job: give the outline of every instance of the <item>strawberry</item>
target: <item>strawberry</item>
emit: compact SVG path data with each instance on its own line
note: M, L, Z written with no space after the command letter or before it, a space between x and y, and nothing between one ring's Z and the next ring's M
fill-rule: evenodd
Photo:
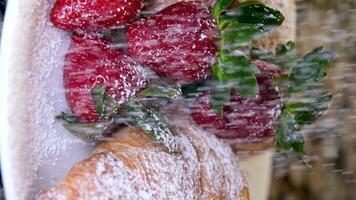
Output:
M142 0L84 0L86 1L78 0L57 0L54 6L50 15L51 22L57 27L62 29L69 30L97 30L115 27L126 24L138 16L141 11L143 5Z
M127 31L128 51L130 55L144 65L149 67L160 75L168 77L178 82L191 83L206 78L210 71L215 59L217 52L217 48L213 39L217 34L216 26L213 18L207 6L201 2L178 2L162 10L149 18L140 20L135 22L129 26Z
M65 59L64 74L64 84L67 101L75 116L79 117L84 122L98 122L101 116L97 113L92 95L92 91L99 86L103 86L106 93L112 97L118 103L122 103L128 101L144 87L146 86L147 82L139 65L129 57L121 50L111 48L106 40L96 36L81 35L73 34L70 47Z
M197 103L192 104L192 117L195 121L195 122L211 132L222 138L236 138L252 140L258 140L274 136L274 134L281 108L282 103L277 90L272 83L272 77L281 75L282 71L276 66L263 61L255 61L254 63L260 71L256 76L260 91L256 98L252 99L246 99L242 97L233 89L231 90L230 101L229 103L225 104L222 116L217 116L211 108L209 104L209 92L206 92L197 98Z

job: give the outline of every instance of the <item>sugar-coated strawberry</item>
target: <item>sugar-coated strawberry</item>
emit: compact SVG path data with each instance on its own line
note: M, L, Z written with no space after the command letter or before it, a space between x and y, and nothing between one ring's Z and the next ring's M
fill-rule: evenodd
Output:
M180 82L191 83L204 78L208 75L211 70L213 64L217 53L217 48L215 44L214 39L217 34L216 26L213 18L207 6L201 2L194 1L192 2L178 2L164 9L147 19L143 19L135 22L128 27L127 36L129 54L141 63L149 67L162 76L166 76L176 81Z
M75 116L79 117L84 122L96 122L101 118L96 111L92 94L92 89L102 86L105 88L105 92L111 96L117 103L122 103L129 100L143 88L146 86L147 82L140 65L129 57L121 50L111 48L106 40L96 36L81 35L75 34L72 37L71 44L65 58L64 73L64 84L67 101Z
M125 24L137 17L140 13L143 5L142 0L73 0L57 0L55 3L50 16L51 21L56 27L67 30L97 30L110 28Z
M257 97L253 99L246 99L242 97L233 89L230 96L230 102L225 105L222 116L217 116L211 108L209 104L209 91L197 98L197 103L192 104L192 116L196 123L200 125L209 131L216 134L218 137L225 138L234 139L236 138L250 140L260 140L264 138L268 138L274 136L274 133L281 110L282 103L277 90L272 83L272 77L281 75L282 71L276 66L263 61L254 61L260 72L260 73L256 75L260 91Z

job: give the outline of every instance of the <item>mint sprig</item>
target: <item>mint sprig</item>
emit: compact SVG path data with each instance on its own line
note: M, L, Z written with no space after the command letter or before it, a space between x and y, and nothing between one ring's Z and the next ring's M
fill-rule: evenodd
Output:
M147 97L162 98L173 99L182 95L182 91L181 91L180 87L176 86L172 86L168 85L164 86L157 85L155 86L150 86L141 91L138 96L143 98Z
M115 130L115 127L119 127L124 124L133 126L142 129L156 141L165 146L169 152L173 153L177 152L178 145L177 144L174 136L170 129L172 128L167 117L149 105L145 105L144 99L149 98L161 98L172 99L182 95L180 90L178 87L168 86L151 86L142 91L137 97L128 102L119 105L110 95L105 92L104 86L97 86L92 91L92 95L97 113L100 114L100 121L96 123L87 123L83 122L77 117L62 113L56 117L58 120L62 121L64 127L72 134L85 140L102 140L111 130Z
M276 146L281 149L289 150L291 149L300 155L304 154L303 142L301 139L300 129L305 125L313 123L320 118L329 105L333 95L324 90L318 90L316 94L304 96L304 94L302 99L292 100L293 95L302 93L319 85L325 78L327 74L326 72L335 57L334 53L327 51L320 47L315 49L298 61L295 50L295 44L292 42L288 42L287 44L278 46L276 50L276 55L260 51L254 49L253 55L258 59L264 59L281 67L284 71L284 75L274 79L275 84L279 88L284 104L276 133Z
M92 93L92 98L93 98L96 111L100 116L102 116L104 115L105 103L104 105L105 97L105 87L101 85L94 88L91 93Z
M227 8L231 5L233 1L231 0L218 0L214 6L213 9L212 13L215 18L216 21L219 22L220 15L224 12L225 12Z
M279 44L276 48L276 58L274 64L275 64L281 68L285 73L286 74L290 74L292 69L295 65L297 62L296 48L296 44L294 42L290 41L285 44Z
M223 15L218 19L224 23L228 21L237 22L247 24L251 24L258 25L261 29L266 31L274 27L278 26L282 24L284 20L283 14L279 11L275 9L269 7L265 5L260 2L252 1L248 1L241 4L237 7L229 10Z
M302 91L314 86L322 81L327 75L326 71L335 57L334 53L327 51L323 51L325 50L321 47L315 49L302 58L304 59L297 62L297 64L292 68L290 76L290 81L289 92L294 93Z
M241 47L249 46L252 40L254 40L260 38L264 36L264 33L258 25L252 24L247 24L236 22L230 22L226 27L226 28L221 31L221 49L226 50L233 50L238 48Z
M80 138L84 140L91 141L99 140L103 138L106 132L109 128L113 121L102 121L99 123L82 123L77 117L66 114L62 112L61 114L56 117L56 119L60 120L65 128L72 134L75 136Z
M332 98L332 96L329 92L325 91L322 91L318 93L320 94L314 94L314 96L312 97L308 97L304 98L300 101L294 102L288 102L285 106L289 113L293 114L294 118L299 125L311 124L312 123L322 116L322 115L327 109Z
M128 118L128 123L143 130L149 135L156 141L165 146L169 152L174 153L178 152L178 146L175 137L170 129L172 128L167 117L161 113L138 102L134 101L131 101L123 105L122 109L125 111Z
M283 70L285 74L289 75L290 74L292 69L295 65L297 62L296 48L296 44L294 42L290 41L285 44L279 44L276 48L275 52L277 53L275 54L274 54L270 51L262 49L256 48L251 48L250 55L252 59L257 60L261 60L274 64L278 66Z
M279 118L279 123L276 129L275 142L277 148L287 150L292 150L298 154L300 155L304 155L305 151L304 150L304 146L305 142L302 133L301 133L299 124L295 121L294 116L290 114L287 110L284 109L281 114Z
M256 1L250 1L240 4L236 7L230 8L233 2L232 0L218 0L213 8L212 12L220 32L220 49L217 60L213 67L212 74L212 106L217 114L221 114L223 106L229 101L231 87L238 91L241 96L247 98L254 98L258 94L259 90L255 74L258 73L257 67L253 64L250 59L241 52L236 51L238 48L243 49L250 46L253 40L263 37L265 32L271 28L279 25L283 22L284 18L281 12L272 8L268 7L261 3Z

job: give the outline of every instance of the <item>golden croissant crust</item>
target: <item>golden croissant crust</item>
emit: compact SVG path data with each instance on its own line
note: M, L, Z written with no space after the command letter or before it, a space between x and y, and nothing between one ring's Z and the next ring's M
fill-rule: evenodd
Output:
M247 185L244 177L230 148L224 143L183 119L173 122L180 152L176 154L167 153L163 146L155 142L146 134L142 130L134 128L127 128L116 134L114 138L99 145L88 158L74 165L65 178L54 187L43 191L36 198L41 200L52 199L81 200L88 199L92 200L101 199L204 199L238 199L245 200L249 199Z

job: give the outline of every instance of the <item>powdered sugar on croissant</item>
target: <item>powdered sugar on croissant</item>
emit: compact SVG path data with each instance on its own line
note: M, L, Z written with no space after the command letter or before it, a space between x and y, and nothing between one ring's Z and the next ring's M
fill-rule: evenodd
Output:
M155 142L140 129L130 128L125 129L115 136L113 140L104 142L85 160L74 165L66 177L57 186L41 192L36 198L43 200L48 199L89 199L93 200L100 199L248 199L248 193L245 179L237 164L237 160L228 146L211 135L206 133L186 119L177 117L173 123L179 147L180 153L176 154L167 153L163 147Z

